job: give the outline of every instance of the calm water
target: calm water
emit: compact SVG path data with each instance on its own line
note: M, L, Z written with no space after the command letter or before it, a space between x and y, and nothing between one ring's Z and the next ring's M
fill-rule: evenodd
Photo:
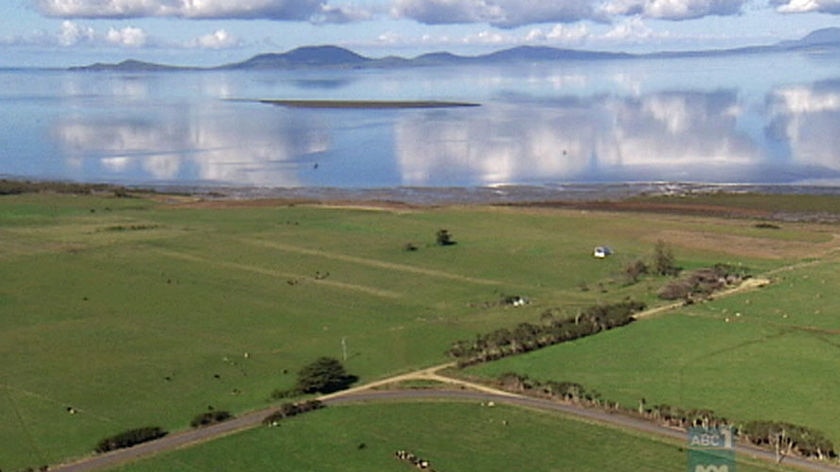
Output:
M479 187L509 184L541 186L588 183L677 182L840 186L840 62L837 57L778 55L708 59L646 60L524 66L313 72L80 73L48 71L0 71L0 176L149 185L334 188L345 189L405 187ZM301 110L235 100L261 98L454 100L479 102L481 107L425 110Z

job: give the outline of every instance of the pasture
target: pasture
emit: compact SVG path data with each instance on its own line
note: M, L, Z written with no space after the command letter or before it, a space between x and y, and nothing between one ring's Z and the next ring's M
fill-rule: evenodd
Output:
M790 224L774 232L757 228L749 221L680 216L483 207L412 208L346 208L272 202L162 202L151 199L33 194L0 197L0 357L0 470L52 464L88 454L99 439L130 428L155 424L170 430L185 428L192 417L212 407L238 413L267 405L271 390L291 387L296 369L319 356L346 357L345 366L363 382L446 361L444 353L452 341L525 321L535 322L547 308L573 313L580 307L632 297L652 304L662 280L652 278L627 287L620 274L625 263L648 255L658 238L672 244L680 264L688 268L719 262L744 265L762 273L818 254L834 241L827 227ZM526 296L532 303L516 309L499 303L504 294ZM616 248L616 255L602 261L591 257L592 248L602 243ZM446 247L435 246L435 232L446 227L458 244ZM726 238L727 244L711 244L717 238ZM760 248L775 248L770 256Z
M574 420L559 414L538 412L500 405L489 407L473 403L424 402L407 404L400 403L364 404L329 408L285 421L275 428L264 427L113 469L118 472L141 472L167 470L214 471L222 469L232 472L261 470L338 472L367 471L371 470L401 472L416 469L394 458L395 450L407 450L430 461L431 467L440 472L474 470L491 472L516 470L543 471L573 470L582 472L612 470L674 471L686 469L687 454L682 445ZM738 471L753 472L785 469L763 464L738 462Z
M840 284L840 263L834 254L823 259L768 273L774 282L765 288L695 305L639 322L615 331L469 369L470 374L494 377L504 372L512 371L539 379L574 381L599 391L604 397L634 409L643 397L649 405L666 404L689 408L708 408L733 420L769 419L811 426L825 432L836 444L840 444L840 428L831 412L840 410L840 379L836 374L840 352L840 294L835 290Z

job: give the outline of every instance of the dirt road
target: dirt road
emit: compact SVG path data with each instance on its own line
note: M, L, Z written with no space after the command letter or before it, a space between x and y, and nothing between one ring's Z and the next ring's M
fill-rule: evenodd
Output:
M326 405L339 405L357 402L446 400L502 403L540 410L561 412L582 419L623 429L628 429L656 436L666 437L681 441L685 440L685 432L619 413L524 396L483 385L441 375L441 371L453 367L455 363L448 363L392 377L320 397ZM87 457L75 462L51 467L49 471L66 472L87 472L115 466L193 444L209 441L240 431L260 426L263 418L275 411L276 406L249 413L226 422L202 428L175 433L154 441L104 454ZM840 472L840 467L791 457L785 459L786 465L817 472ZM448 385L452 389L385 389L390 385L413 380L431 380ZM761 287L770 282L766 279L749 279L739 286L716 294L718 298ZM775 461L772 452L740 444L735 449L738 454L768 461ZM680 307L682 302L644 311L636 315L637 319L649 318Z

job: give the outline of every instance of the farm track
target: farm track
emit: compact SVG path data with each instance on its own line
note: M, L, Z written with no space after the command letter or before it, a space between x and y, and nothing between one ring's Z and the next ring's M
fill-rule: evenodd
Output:
M393 299L399 298L403 295L397 292L362 285L340 282L332 280L320 279L316 279L296 273L284 272L253 265L237 263L202 257L181 252L164 250L156 250L162 255L173 258L193 262L207 264L234 270L248 272L275 278L288 282L296 283L297 281L306 280L333 288L350 291L360 292L382 298Z
M250 239L241 242L277 250L311 256L315 256L377 268L433 277L456 281L482 285L502 285L501 281L466 276L438 270L422 268L410 265L393 263L330 252L274 242Z
M396 401L448 401L495 402L544 411L560 412L587 421L673 440L685 441L685 431L659 425L649 421L620 413L521 395L478 383L443 375L439 372L453 367L455 363L448 363L386 378L346 390L319 397L326 405L338 405L365 402ZM275 406L250 412L226 422L202 428L183 431L166 436L158 440L99 455L87 457L75 462L50 467L50 471L67 472L87 472L116 466L169 451L209 441L242 431L260 426L266 416L277 410ZM822 472L840 472L840 467L796 457L786 457L783 464L803 470ZM775 462L774 452L739 443L735 448L738 454L767 462ZM453 387L452 389L388 389L400 383L415 380L435 381ZM716 297L729 296L756 289L769 283L768 278L749 279L737 287L718 293ZM650 318L681 307L680 303L646 310L636 315L637 319Z

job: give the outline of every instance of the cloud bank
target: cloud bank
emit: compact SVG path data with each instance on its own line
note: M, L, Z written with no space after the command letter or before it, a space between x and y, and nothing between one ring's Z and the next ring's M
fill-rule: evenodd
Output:
M168 17L188 19L260 19L280 21L302 21L314 23L343 23L368 20L388 15L395 19L410 20L430 25L479 23L501 28L508 28L551 23L573 23L581 21L604 23L627 17L636 17L677 21L712 16L740 15L749 0L385 0L373 4L346 0L199 0L30 0L37 11L48 17L71 19L127 19L149 17ZM840 0L776 0L777 10L787 12L821 11L831 13L840 13Z
M181 49L211 49L215 50L238 47L243 44L241 39L225 30L221 29L181 42L173 42L154 37L142 28L135 26L109 27L105 30L97 29L92 26L69 20L63 20L57 31L50 32L44 31L37 31L27 36L0 38L0 45L28 47L81 47L158 48Z
M345 8L329 6L320 0L133 0L32 0L37 11L48 17L97 19L124 19L148 17L172 17L188 19L260 19L290 21L332 22L337 23L363 19L367 13L354 8Z
M777 11L784 13L801 13L816 12L834 14L840 14L840 0L791 0L787 1L775 2L778 6Z

